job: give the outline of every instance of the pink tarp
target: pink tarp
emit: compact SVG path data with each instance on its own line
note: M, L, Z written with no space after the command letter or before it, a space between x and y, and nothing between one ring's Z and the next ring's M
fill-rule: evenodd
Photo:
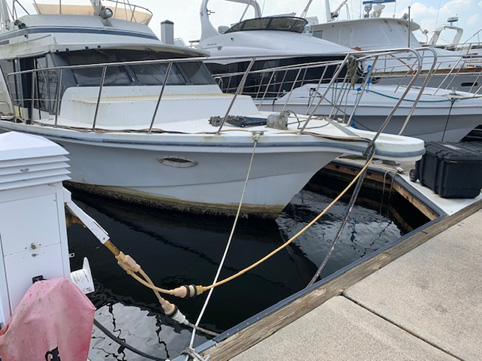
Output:
M3 361L41 361L46 360L51 361L87 361L95 309L90 301L77 286L68 280L61 278L37 282L32 285L20 302L6 326L0 330L0 356Z

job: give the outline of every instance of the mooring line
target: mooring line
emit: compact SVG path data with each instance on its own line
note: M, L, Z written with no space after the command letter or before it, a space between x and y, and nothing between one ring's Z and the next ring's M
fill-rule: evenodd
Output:
M366 166L360 171L358 179L356 185L349 202L347 210L341 224L328 252L325 257L323 261L308 284L307 287L312 285L318 278L325 267L341 236L341 234L345 226L352 211L360 190L365 177L367 171L367 167L373 159L375 154L375 149L373 146L369 151L368 158L366 162Z
M218 280L230 247L239 218L244 200L251 172L257 145L260 137L263 134L259 132L254 132L253 135L254 144L248 169L246 176L240 201L237 210L234 222L226 245L225 250L220 263L214 279L213 284L217 283L217 279ZM197 320L195 325L197 328L203 316L212 295L214 288L211 288L207 296ZM193 328L193 330L189 346L191 349L193 346L196 332L196 328Z

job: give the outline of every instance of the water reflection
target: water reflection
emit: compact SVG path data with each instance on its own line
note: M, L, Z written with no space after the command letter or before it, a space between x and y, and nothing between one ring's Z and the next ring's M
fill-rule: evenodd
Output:
M215 274L231 230L232 219L187 214L135 206L74 192L73 199L108 232L114 244L121 250L135 259L159 287L172 288L185 284L210 285ZM72 260L72 269L80 269L83 257L88 257L96 285L96 292L90 296L97 309L96 318L117 335L144 351L159 357L175 357L188 345L191 331L164 316L153 293L128 276L118 265L112 254L81 226L75 225L69 229L69 244L75 256ZM341 203L294 243L245 275L215 290L200 326L218 332L224 331L305 287L312 277L330 245L345 211L345 205ZM238 226L220 279L230 276L268 254L293 235L320 212L332 199L307 191L301 191L277 220L242 220ZM393 223L374 212L361 207L355 207L352 218L323 274L329 274L400 236L400 231ZM107 339L96 328L93 335L91 360L138 360L142 359ZM182 300L166 297L180 309L192 323L196 321L206 295L194 299ZM199 343L206 339L200 335Z
M355 206L337 245L321 275L323 278L356 260L370 254L388 243L401 237L402 233L394 222L380 215L376 211L359 206ZM297 247L301 250L304 256L318 266L322 262L330 248L331 244L337 233L346 211L346 203L340 202L333 206L327 214L294 242ZM331 203L332 199L323 195L308 191L302 191L293 198L290 204L284 211L277 220L280 229L287 237L291 237L304 227L307 222L315 217L320 213Z

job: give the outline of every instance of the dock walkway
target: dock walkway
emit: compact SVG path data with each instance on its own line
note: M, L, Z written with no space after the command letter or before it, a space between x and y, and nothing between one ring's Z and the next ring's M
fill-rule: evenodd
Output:
M457 223L344 291L232 359L236 361L323 360L482 360L482 209Z

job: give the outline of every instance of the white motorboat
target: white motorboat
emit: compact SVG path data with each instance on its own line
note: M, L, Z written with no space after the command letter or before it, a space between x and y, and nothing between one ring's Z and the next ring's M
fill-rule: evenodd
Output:
M482 80L481 69L474 60L472 48L457 52L436 46L439 34L446 26L436 30L434 36L427 44L421 44L414 34L415 31L421 30L421 26L406 17L398 18L383 16L384 3L389 1L366 1L364 17L356 19L339 19L337 10L331 13L329 0L325 0L325 4L327 21L311 25L310 30L315 37L336 43L357 50L380 50L406 48L432 50L423 52L423 69L425 73L429 70L435 57L436 65L428 80L427 86L436 88L455 89L466 92L477 93L482 91ZM401 54L386 62L385 66L387 71L384 77L379 80L384 84L400 84L401 78L405 77L407 66L417 60L409 53ZM427 74L422 74L414 85L422 85ZM461 29L457 28L458 32L455 36L453 42L458 42L462 36ZM346 4L346 0L341 3Z
M309 22L302 18L289 15L263 17L258 2L249 0L225 0L231 3L237 3L244 4L253 9L254 17L237 22L231 27L220 26L218 30L212 25L208 6L209 0L203 0L200 11L201 27L202 31L199 43L200 48L209 53L210 58L205 61L209 70L215 75L244 72L247 68L252 57L259 57L251 67L252 73L249 73L244 86L243 93L254 96L253 90L260 82L259 76L255 72L273 68L326 61L333 61L342 60L352 49L314 37L305 32ZM331 67L315 67L310 70L309 78L315 78L328 77L335 70ZM237 87L241 80L241 76L229 78L229 82L224 82L220 84L223 91L231 91ZM281 89L272 84L270 91L276 93Z
M316 44L316 39L302 32L308 29L316 31L318 25L307 26L307 21L290 15L262 17L259 10L255 10L255 18L244 20L221 32L216 31L209 21L208 0L204 0L201 6L201 20L203 32L200 46L212 55L206 62L225 92L235 92L241 80L240 71L246 69L249 62L246 56L264 56L254 63L252 75L248 77L243 87L243 92L254 97L260 109L266 111L289 111L299 114L309 114L327 116L333 113L333 109L353 126L372 131L377 131L388 116L392 119L383 132L418 137L426 141L459 141L482 122L482 103L474 94L460 91L455 92L444 89L412 86L424 74L429 76L435 57L433 51L431 59L427 55L406 47L397 50L379 51L390 40L377 37L378 44L367 51L357 50L352 52L358 60L358 72L370 79L369 91L361 91L361 85L346 85L344 78L349 72L348 67L336 74L340 55L347 56L349 46L353 47L352 43L342 44L343 48L335 48L329 40L310 47L305 46L304 39L310 39L310 44ZM307 64L309 59L323 61L323 66L312 65L303 73L293 68L295 64ZM342 30L334 26L328 30L323 30L323 34L335 34L326 40L345 39L340 35ZM256 2L251 0L227 0L246 4L258 9ZM268 50L260 50L260 44L270 44ZM454 68L458 58L451 56ZM352 39L357 36L351 29ZM408 79L402 81L401 73ZM343 97L338 96L343 91Z
M267 111L289 111L299 114L331 115L333 107L332 99L338 94L343 93L336 111L337 117L348 123L353 127L366 130L376 130L380 128L394 107L399 98L403 99L383 131L387 133L397 134L401 133L408 136L417 137L426 141L448 141L455 142L459 141L469 134L477 125L482 124L482 106L480 97L475 97L469 93L451 91L443 89L425 88L419 96L420 88L410 88L405 96L406 87L391 85L372 85L361 94L361 87L353 87L340 85L333 87L315 84L305 84L289 93L272 99L259 102L260 108ZM362 99L357 103L360 96Z
M18 131L43 136L61 145L69 152L72 184L90 191L137 202L203 212L234 213L244 193L242 213L273 216L277 214L320 168L341 154L364 154L375 133L340 126L321 119L311 119L305 131L298 128L299 124L308 124L302 117L282 129L271 127L266 114L260 113L249 96L223 94L206 69L198 50L162 44L146 25L149 12L136 7L136 12L124 17L131 7L122 7L121 2L93 2L90 8L61 5L37 8L38 13L13 19L6 18L6 5L3 1L3 28L0 34L0 64L3 74L0 131ZM381 134L375 141L377 158L396 160L417 160L424 152L423 142L417 139ZM119 14L112 9L125 9Z

